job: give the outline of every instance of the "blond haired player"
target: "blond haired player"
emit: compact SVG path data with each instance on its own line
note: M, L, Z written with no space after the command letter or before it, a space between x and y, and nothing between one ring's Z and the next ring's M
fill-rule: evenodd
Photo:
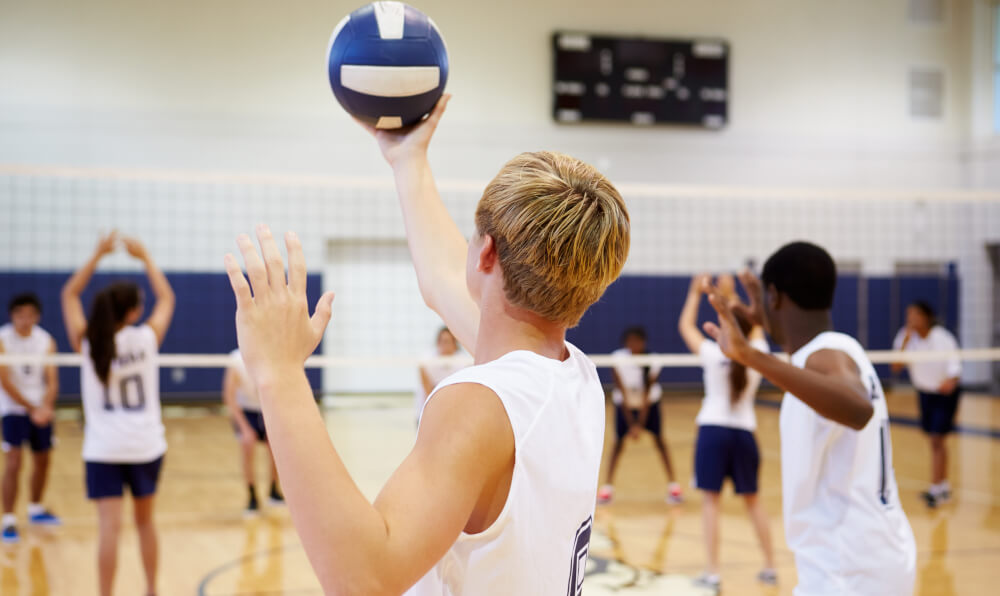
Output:
M425 405L415 446L371 504L358 489L330 441L303 371L303 361L316 347L330 318L332 294L323 295L311 320L305 294L306 269L299 240L293 233L285 236L290 261L287 284L279 250L268 228L257 228L263 260L245 235L238 239L250 279L249 285L233 256L227 256L226 267L237 298L237 327L241 352L259 390L274 452L296 528L325 592L343 594L466 594L478 596L524 594L580 594L590 534L604 434L604 396L594 365L564 335L621 272L629 247L629 219L620 195L598 171L574 158L547 152L521 154L508 162L488 185L476 209L476 231L468 244L449 216L435 188L427 156L428 142L444 110L445 98L424 122L409 130L375 133L382 152L394 171L412 255L423 297L474 355L476 364L443 381Z

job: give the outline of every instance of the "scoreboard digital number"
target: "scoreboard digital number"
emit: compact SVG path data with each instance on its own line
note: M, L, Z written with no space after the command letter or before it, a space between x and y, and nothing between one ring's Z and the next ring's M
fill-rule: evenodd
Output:
M553 117L559 124L598 121L628 122L639 125L666 124L683 124L718 129L727 124L729 45L724 41L713 39L666 39L628 38L572 32L555 32L552 39L554 52Z

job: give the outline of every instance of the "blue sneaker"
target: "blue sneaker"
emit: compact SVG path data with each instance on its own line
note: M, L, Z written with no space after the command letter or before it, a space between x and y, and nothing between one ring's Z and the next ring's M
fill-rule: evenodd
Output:
M61 525L61 519L47 510L40 511L40 513L29 515L29 523L34 525L57 526Z
M0 534L0 539L4 543L9 544L13 544L19 542L19 534L15 525L10 525L3 528L1 536Z

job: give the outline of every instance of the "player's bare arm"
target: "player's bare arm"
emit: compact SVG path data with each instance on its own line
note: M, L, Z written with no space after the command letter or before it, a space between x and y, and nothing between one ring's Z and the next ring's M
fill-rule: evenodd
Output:
M474 351L480 316L478 307L470 296L466 285L465 270L468 244L445 207L438 192L427 156L429 143L451 96L445 94L426 119L413 127L397 130L376 130L372 125L362 124L376 139L384 157L392 168L407 235L408 244L415 268L422 297L428 306L438 313L460 342L470 353Z
M420 365L419 370L420 381L424 391L425 398L430 395L433 390L435 386L427 372L426 368Z
M34 407L21 393L12 379L9 366L4 365L0 365L0 384L6 392L9 397L16 403L30 412ZM4 354L5 350L2 341L0 341L0 355Z
M81 268L74 272L64 285L61 292L61 303L66 331L71 347L74 351L79 352L81 342L86 332L87 320L80 297L93 275L101 259L115 250L118 239L116 230L101 236L93 254Z
M616 369L612 368L611 372L612 372L613 383L621 393L623 401L622 406L622 411L627 425L631 431L636 422L632 412L627 403L628 392Z
M151 257L143 244L135 238L125 237L122 242L130 256L142 262L145 268L155 299L154 307L146 322L153 330L156 335L158 343L162 345L164 337L170 325L175 306L175 294L162 271Z
M55 402L57 398L59 385L57 367L53 365L46 365L44 370L45 386L45 391L43 398L39 407L34 409L30 414L32 421L39 426L44 426L50 423L53 417L54 413ZM48 354L54 354L58 351L54 340L50 340L50 344L48 348Z
M514 451L513 434L501 402L489 389L478 385L454 385L441 390L425 410L420 435L411 453L385 486L373 506L358 489L331 442L303 369L303 362L316 348L330 319L333 293L324 294L310 318L305 293L306 269L299 240L293 233L285 236L289 262L287 283L279 250L268 228L261 226L257 232L262 251L262 258L245 235L238 241L245 260L249 284L232 254L226 256L226 267L237 301L237 333L246 368L258 388L271 444L296 529L325 591L331 594L398 594L414 583L436 563L464 529L475 531L485 529L503 506L513 464Z
M869 399L867 390L860 381L858 370L847 354L838 351L826 350L818 351L807 360L805 368L799 368L772 355L753 348L739 327L732 311L733 305L727 302L716 287L710 287L709 300L718 314L718 324L705 323L705 331L716 340L727 357L759 371L763 376L783 390L796 396L823 417L856 430L863 428L869 421L874 411Z
M688 350L694 354L698 354L705 336L697 326L698 307L703 293L703 288L708 276L704 274L700 274L693 277L685 302L682 308L678 323L678 330Z
M241 442L248 442L252 444L256 436L237 401L236 394L239 384L239 375L231 368L227 368L224 374L223 381L223 401L233 420L240 432L240 438Z

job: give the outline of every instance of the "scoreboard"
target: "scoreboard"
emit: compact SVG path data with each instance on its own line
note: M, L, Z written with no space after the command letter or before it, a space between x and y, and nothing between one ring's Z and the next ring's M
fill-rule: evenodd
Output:
M716 39L665 39L633 38L573 32L555 32L552 39L554 54L553 117L559 123L598 121L628 122L639 125L664 124L683 124L718 129L727 124L729 47L727 42Z

